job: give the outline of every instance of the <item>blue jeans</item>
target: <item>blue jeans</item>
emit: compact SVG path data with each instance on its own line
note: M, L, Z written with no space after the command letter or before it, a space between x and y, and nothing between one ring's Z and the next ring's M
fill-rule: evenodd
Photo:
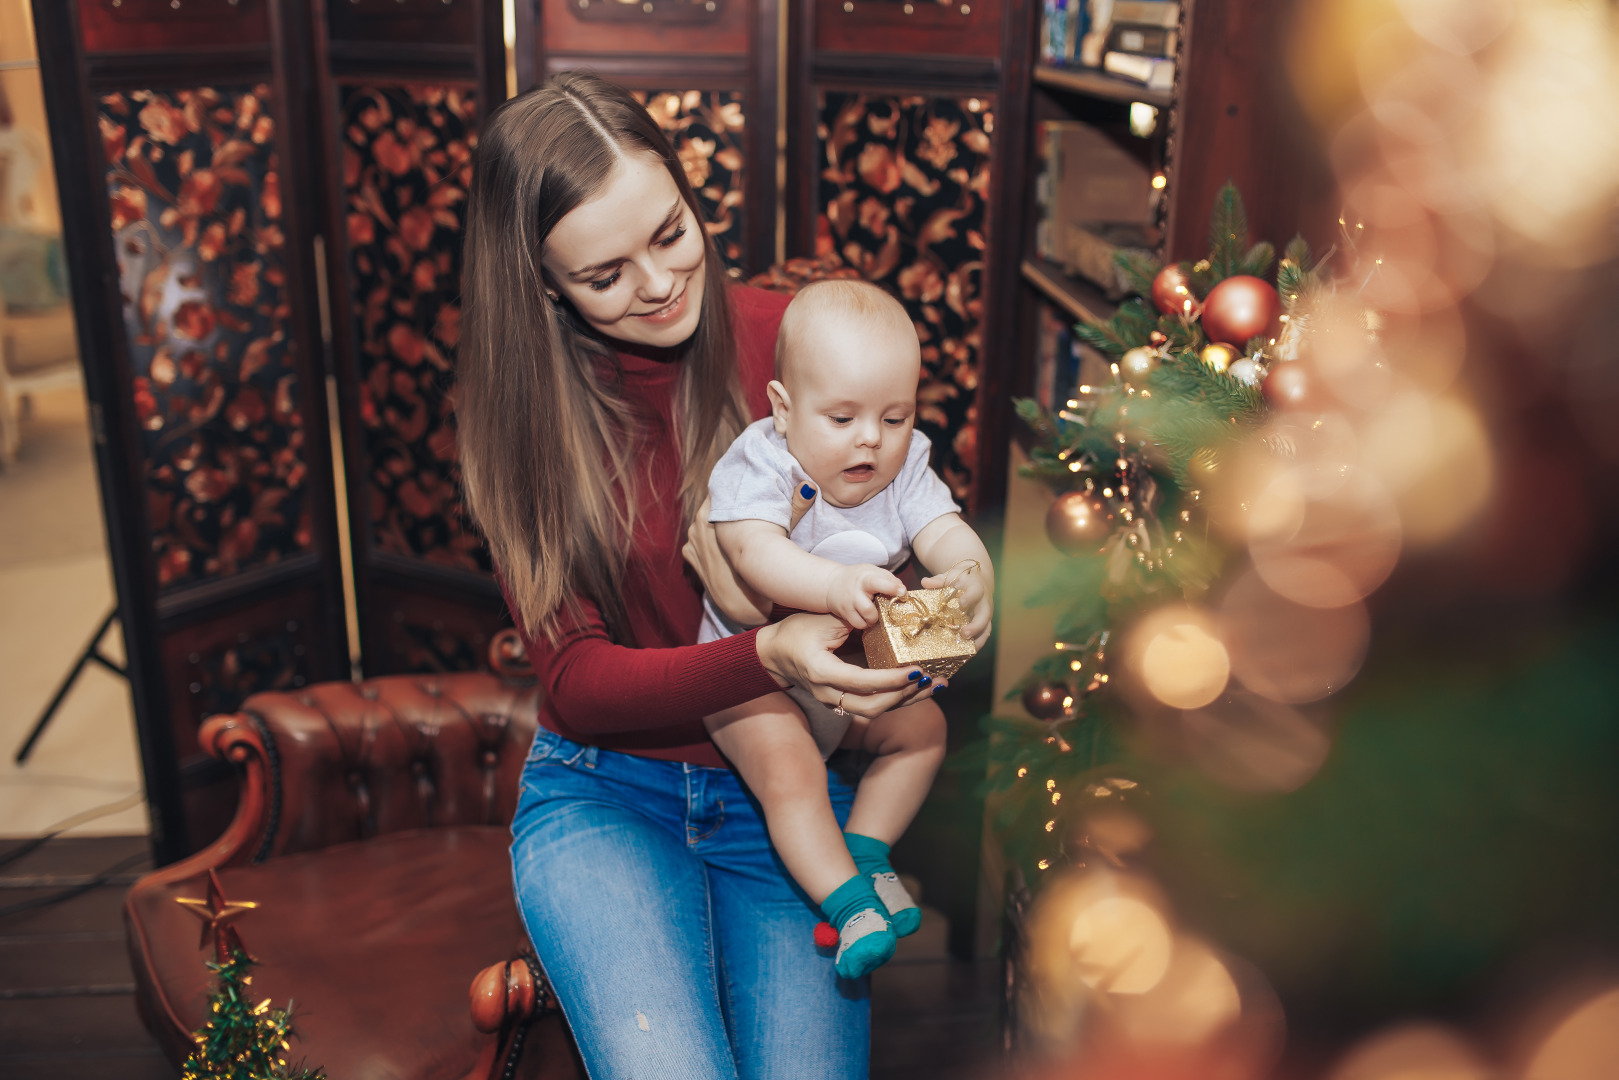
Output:
M528 758L512 830L515 889L525 926L562 1005L592 1080L864 1080L870 1063L868 982L838 980L830 957L812 943L820 912L789 878L771 846L759 808L732 771L633 756L575 743L541 728ZM854 794L848 784L829 776L829 792L839 823L845 822Z

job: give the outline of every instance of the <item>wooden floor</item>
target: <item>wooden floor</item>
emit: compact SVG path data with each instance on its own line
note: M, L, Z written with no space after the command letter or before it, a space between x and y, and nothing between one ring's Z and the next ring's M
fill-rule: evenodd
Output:
M148 864L144 836L59 839L0 868L0 1073L7 1080L172 1080L176 1075L141 1025L136 1013L120 912L122 893ZM873 983L873 1080L981 1080L994 1075L998 970L997 962L961 963L942 958L926 941L920 940L880 972ZM15 906L83 886L111 868L116 872L104 882L51 905L13 913ZM917 938L943 939L926 925ZM0 856L17 842L2 841Z

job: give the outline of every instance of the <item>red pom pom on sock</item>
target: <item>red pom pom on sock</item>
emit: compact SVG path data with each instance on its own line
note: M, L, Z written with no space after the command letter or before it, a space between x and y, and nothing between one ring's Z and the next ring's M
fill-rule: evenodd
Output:
M830 923L823 921L816 924L814 931L814 944L820 948L835 948L839 943L840 937L838 932Z

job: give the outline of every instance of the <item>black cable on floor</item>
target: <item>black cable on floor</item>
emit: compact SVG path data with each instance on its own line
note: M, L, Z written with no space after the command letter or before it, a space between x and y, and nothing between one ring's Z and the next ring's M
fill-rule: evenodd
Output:
M0 868L5 866L42 847L46 842L86 822L115 813L138 804L144 797L144 792L138 791L131 795L77 814L52 826L40 835L27 839L16 847L0 854Z
M0 908L0 919L27 911L51 906L73 898L106 884L111 878L147 858L149 853L141 851L120 861L81 884L47 896L37 897Z

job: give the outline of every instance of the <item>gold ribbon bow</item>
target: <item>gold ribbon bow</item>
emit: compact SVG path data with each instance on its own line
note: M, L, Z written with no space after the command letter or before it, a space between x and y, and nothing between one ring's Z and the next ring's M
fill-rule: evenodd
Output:
M935 628L947 628L959 634L964 621L964 615L959 606L951 604L959 594L959 590L953 587L947 587L941 590L937 609L930 607L925 596L918 592L909 592L894 601L890 609L896 619L896 626L906 637L914 639ZM909 607L901 610L898 605L909 603Z

